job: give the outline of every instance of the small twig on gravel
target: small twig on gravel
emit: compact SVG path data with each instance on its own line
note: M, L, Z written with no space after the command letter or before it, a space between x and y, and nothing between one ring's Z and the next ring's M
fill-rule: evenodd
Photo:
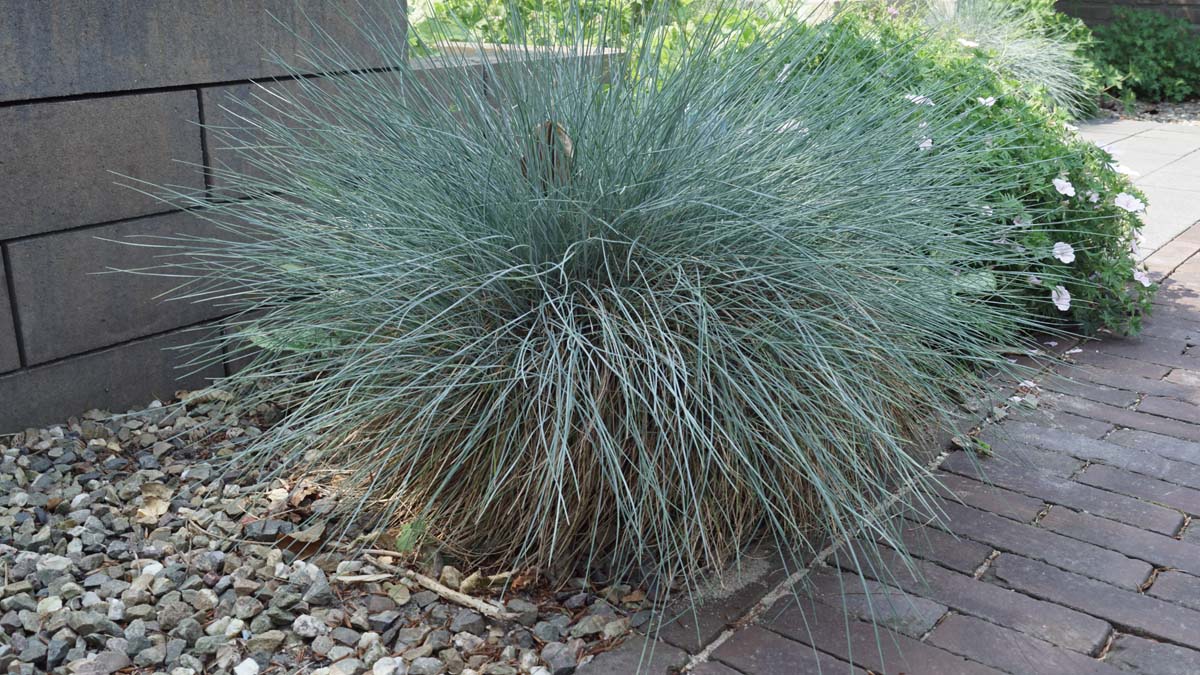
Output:
M433 592L447 600L474 610L487 617L500 621L511 621L516 619L516 614L504 611L489 603L474 597L454 590L429 577L410 569L384 563L372 555L363 554L370 563L387 571L409 578L428 590Z

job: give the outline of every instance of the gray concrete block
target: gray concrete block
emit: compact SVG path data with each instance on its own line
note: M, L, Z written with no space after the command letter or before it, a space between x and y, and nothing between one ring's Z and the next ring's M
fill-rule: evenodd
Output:
M170 210L156 199L115 183L123 180L113 172L162 184L179 185L194 189L203 189L202 159L197 97L194 91L173 92L0 107L0 129L4 129L5 141L0 144L0 163L5 178L0 183L0 240Z
M146 406L153 399L169 399L176 390L200 388L212 378L220 377L224 373L219 364L196 373L182 367L190 356L179 349L204 336L205 330L175 332L0 376L0 434L16 432L29 427L59 422L92 408L99 408L118 411Z
M20 368L20 361L13 318L10 305L5 272L5 267L2 259L0 259L0 373Z
M215 227L191 213L179 212L108 225L80 229L19 240L8 244L17 309L21 317L21 330L29 366L211 319L227 311L208 303L159 299L186 280L105 270L132 270L164 265L172 251L147 246L169 244L160 238L178 235L219 235Z
M272 77L288 74L286 68L272 61L271 51L289 65L304 71L309 67L299 54L312 52L304 43L318 38L317 25L349 52L348 67L376 67L385 65L385 57L369 47L355 24L382 23L403 42L403 0L188 0L68 0L42 1L12 0L0 3L0 101Z

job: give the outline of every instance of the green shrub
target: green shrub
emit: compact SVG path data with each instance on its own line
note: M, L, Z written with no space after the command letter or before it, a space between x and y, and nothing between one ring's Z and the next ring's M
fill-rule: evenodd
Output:
M1131 254L1142 225L1139 214L1116 205L1120 194L1144 203L1144 197L1119 170L1112 156L1076 135L1067 115L1048 92L1016 78L1017 71L996 65L997 58L1005 65L1012 57L996 57L998 47L960 42L953 32L931 40L920 21L891 16L876 9L854 13L840 20L843 30L878 34L863 42L880 50L912 52L904 69L893 69L891 76L911 83L918 90L952 90L962 103L956 111L965 126L1000 138L982 162L990 170L1003 170L1021 187L1009 192L994 216L1026 224L1010 240L1012 246L1036 252L1033 263L1009 271L1024 273L1029 281L1020 295L1028 312L1049 319L1066 318L1088 334L1103 329L1124 333L1138 333L1142 317L1149 311L1155 288ZM1073 299L1066 314L1047 299L1051 288L1062 285ZM1075 257L1068 263L1054 256L1054 246L1060 242L1069 246ZM1055 185L1055 179L1069 181L1073 196L1061 193Z
M230 232L225 240L178 242L192 298L237 303L241 332L214 338L216 352L262 351L230 380L249 406L267 400L284 404L286 416L237 458L247 464L329 477L347 514L369 514L384 523L412 521L459 556L564 574L601 566L612 574L692 580L762 537L803 558L833 535L865 536L902 544L873 510L897 484L912 483L917 501L928 495L927 470L912 445L940 427L977 388L980 369L1007 369L1006 350L1023 348L1017 333L1044 327L1021 304L1029 268L1044 256L1006 243L1023 229L987 211L1014 212L997 196L1021 191L1011 172L986 169L1005 139L960 122L975 95L947 87L923 90L890 74L918 69L907 50L863 46L869 38L788 23L750 43L728 40L732 26L719 11L685 35L670 66L659 55L670 36L647 21L641 48L608 63L581 56L596 45L567 20L555 51L522 50L522 59L441 85L404 66L391 73L356 73L338 61L323 66L349 73L326 83L300 79L297 92L274 92L243 114L249 126L229 139L254 171L217 170L235 200L178 197ZM506 41L525 46L528 38L512 27ZM388 54L404 47L373 36Z
M1096 53L1098 60L1122 72L1125 78L1115 86L1116 93L1123 98L1135 97L1153 101L1182 101L1200 95L1200 36L1194 33L1186 20L1166 16L1153 10L1121 7L1114 7L1114 21L1096 28Z

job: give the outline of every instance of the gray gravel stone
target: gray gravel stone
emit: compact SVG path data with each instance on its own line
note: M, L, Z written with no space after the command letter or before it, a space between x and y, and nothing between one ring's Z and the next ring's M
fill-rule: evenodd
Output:
M583 592L575 595L583 612L568 613L549 600L544 609L518 593L504 599L518 621L493 625L480 614L407 582L383 578L373 561L324 552L300 560L290 551L273 547L281 535L296 531L294 503L283 506L277 482L247 488L255 477L218 471L212 454L232 450L232 440L260 432L247 425L228 428L229 414L221 405L205 403L181 408L158 407L116 418L93 411L66 425L0 438L0 543L0 567L6 571L0 597L0 672L29 675L43 672L104 675L133 668L158 675L183 675L280 672L370 675L448 674L507 675L543 667L535 645L546 644L550 654L564 663L586 646L624 625L612 607ZM468 575L439 561L442 581L453 588L471 579L470 592L492 602L502 588L477 570ZM560 645L569 627L581 632L595 622L603 631ZM333 501L323 497L306 505L313 514L328 513ZM166 508L145 519L139 512L152 498Z
M445 671L446 664L440 659L428 657L422 657L412 660L409 666L409 675L442 675Z

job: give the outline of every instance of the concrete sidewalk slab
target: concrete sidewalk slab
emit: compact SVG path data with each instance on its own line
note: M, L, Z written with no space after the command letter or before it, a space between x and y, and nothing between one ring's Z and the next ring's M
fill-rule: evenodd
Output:
M1113 152L1117 162L1137 172L1132 177L1134 184L1146 193L1148 205L1145 221L1143 250L1148 255L1166 245L1200 219L1200 125L1172 124L1127 120L1108 120L1081 125L1081 136Z

